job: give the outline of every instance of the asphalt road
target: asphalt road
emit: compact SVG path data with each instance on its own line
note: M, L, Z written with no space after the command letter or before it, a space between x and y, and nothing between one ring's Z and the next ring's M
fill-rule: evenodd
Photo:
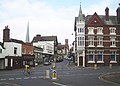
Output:
M69 66L69 62L65 60L65 61L57 63L56 62L57 79L58 80L47 79L44 77L46 76L45 72L46 70L50 70L51 71L50 66L51 68L51 65L47 66L43 66L43 65L36 67L33 69L32 70L32 74L28 75L23 73L23 69L0 71L0 84L1 82L12 83L17 84L21 86L120 86L120 85L115 84L111 83L105 82L99 79L100 76L104 74L116 72L120 72L120 66L114 67L111 69L108 68L110 67L103 67L96 69L98 70L94 70L94 68L90 67L92 68L85 68L79 67L79 68L72 64L72 62ZM52 75L51 73L49 74Z

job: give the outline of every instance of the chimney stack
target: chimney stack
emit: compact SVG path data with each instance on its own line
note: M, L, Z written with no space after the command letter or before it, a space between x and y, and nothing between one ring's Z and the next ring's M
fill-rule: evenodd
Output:
M119 6L116 11L117 13L117 21L119 25L120 23L120 4L119 2Z
M9 30L8 26L9 25L5 26L5 29L3 29L3 42L8 42L10 39L10 28Z
M105 12L105 17L106 21L109 21L109 9L110 8L106 7Z

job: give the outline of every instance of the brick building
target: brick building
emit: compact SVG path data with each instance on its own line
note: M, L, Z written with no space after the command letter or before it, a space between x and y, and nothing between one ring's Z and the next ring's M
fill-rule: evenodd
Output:
M92 65L97 64L97 66L108 66L110 64L116 65L120 65L120 6L119 6L116 11L116 15L112 16L114 15L109 15L109 9L107 6L105 10L105 15L98 15L96 12L92 15L87 15L85 18L85 28L84 26L85 30L85 66L94 66ZM77 26L75 23L75 27L74 29L76 28L77 30L76 26ZM76 43L76 44L78 43L78 39Z

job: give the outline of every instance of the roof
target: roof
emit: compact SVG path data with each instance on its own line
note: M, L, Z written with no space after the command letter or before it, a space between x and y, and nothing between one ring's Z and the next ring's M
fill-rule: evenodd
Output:
M65 48L65 45L63 45L59 44L58 46L57 44L57 49L60 50Z
M56 41L58 44L57 36L45 36L37 35L33 38L32 42L45 41Z
M105 25L117 25L118 24L117 21L117 16L109 16L109 20L106 20L105 15L98 15L101 20L102 20ZM85 19L85 23L87 24L89 20L93 15L87 15Z
M23 44L25 43L21 40L15 39L11 39L7 42L13 42Z

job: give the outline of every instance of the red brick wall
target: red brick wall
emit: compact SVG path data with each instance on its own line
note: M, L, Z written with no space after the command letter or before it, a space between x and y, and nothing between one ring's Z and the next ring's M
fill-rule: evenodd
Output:
M28 56L31 52L32 51L33 53L33 46L31 45L23 44L22 47L22 53L24 53L24 49L26 49L26 54L28 54Z

